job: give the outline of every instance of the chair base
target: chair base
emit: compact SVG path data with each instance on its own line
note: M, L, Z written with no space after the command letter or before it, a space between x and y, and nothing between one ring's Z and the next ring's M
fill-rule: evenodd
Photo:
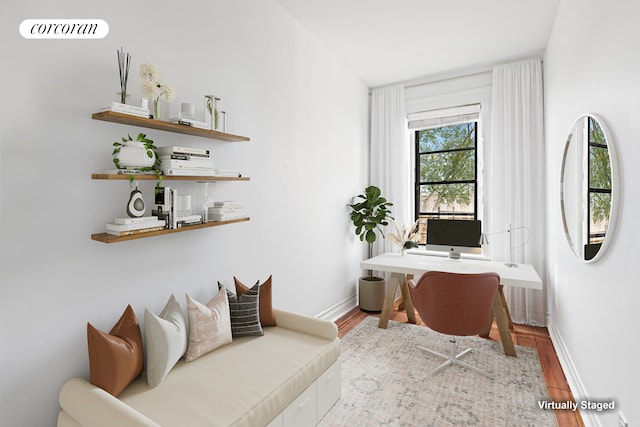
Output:
M446 367L453 364L461 366L482 374L490 378L494 376L487 372L469 364L461 360L459 360L473 349L469 348L457 354L456 353L456 343L455 339L451 338L449 348L450 351L448 355L443 354L419 345L417 347L429 353L446 359L444 362L432 371L432 376Z

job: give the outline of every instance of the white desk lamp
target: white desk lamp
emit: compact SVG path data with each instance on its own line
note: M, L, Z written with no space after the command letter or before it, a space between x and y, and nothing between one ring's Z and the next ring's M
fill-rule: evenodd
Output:
M530 237L530 232L526 226L520 226L513 228L510 223L508 229L488 234L482 232L480 239L480 245L488 245L489 243L488 236L492 236L497 234L508 233L509 235L509 262L505 263L506 267L517 268L518 264L512 262L513 251L515 248L513 245L513 231L523 229L527 231L527 237L526 241L517 247L523 246L529 241Z

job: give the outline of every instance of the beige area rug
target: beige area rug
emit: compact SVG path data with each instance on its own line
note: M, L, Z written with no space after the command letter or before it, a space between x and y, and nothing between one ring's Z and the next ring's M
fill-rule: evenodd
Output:
M390 321L387 329L378 329L378 318L368 317L342 339L342 397L320 423L322 427L391 426L395 427L458 426L557 426L553 411L539 409L538 400L549 400L537 350L516 345L517 359L504 355L501 344L490 340L477 337L462 337L457 340L460 351L471 346L473 350L464 360L495 375L493 379L458 366L451 366L432 376L430 372L444 361L415 347L419 344L448 355L448 338L423 326Z

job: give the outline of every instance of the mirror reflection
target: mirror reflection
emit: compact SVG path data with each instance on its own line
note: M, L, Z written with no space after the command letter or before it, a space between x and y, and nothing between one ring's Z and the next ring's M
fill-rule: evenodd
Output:
M592 262L599 258L604 251L611 225L614 185L613 181L614 173L612 164L613 142L601 119L591 114L586 114L579 117L572 128L565 145L561 176L561 203L564 229L569 244L576 255L585 262Z

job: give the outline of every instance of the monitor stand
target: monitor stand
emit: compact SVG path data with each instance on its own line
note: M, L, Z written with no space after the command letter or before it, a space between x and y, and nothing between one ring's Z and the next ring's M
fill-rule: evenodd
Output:
M460 260L461 258L461 254L462 253L451 250L448 254L449 259L456 260Z

